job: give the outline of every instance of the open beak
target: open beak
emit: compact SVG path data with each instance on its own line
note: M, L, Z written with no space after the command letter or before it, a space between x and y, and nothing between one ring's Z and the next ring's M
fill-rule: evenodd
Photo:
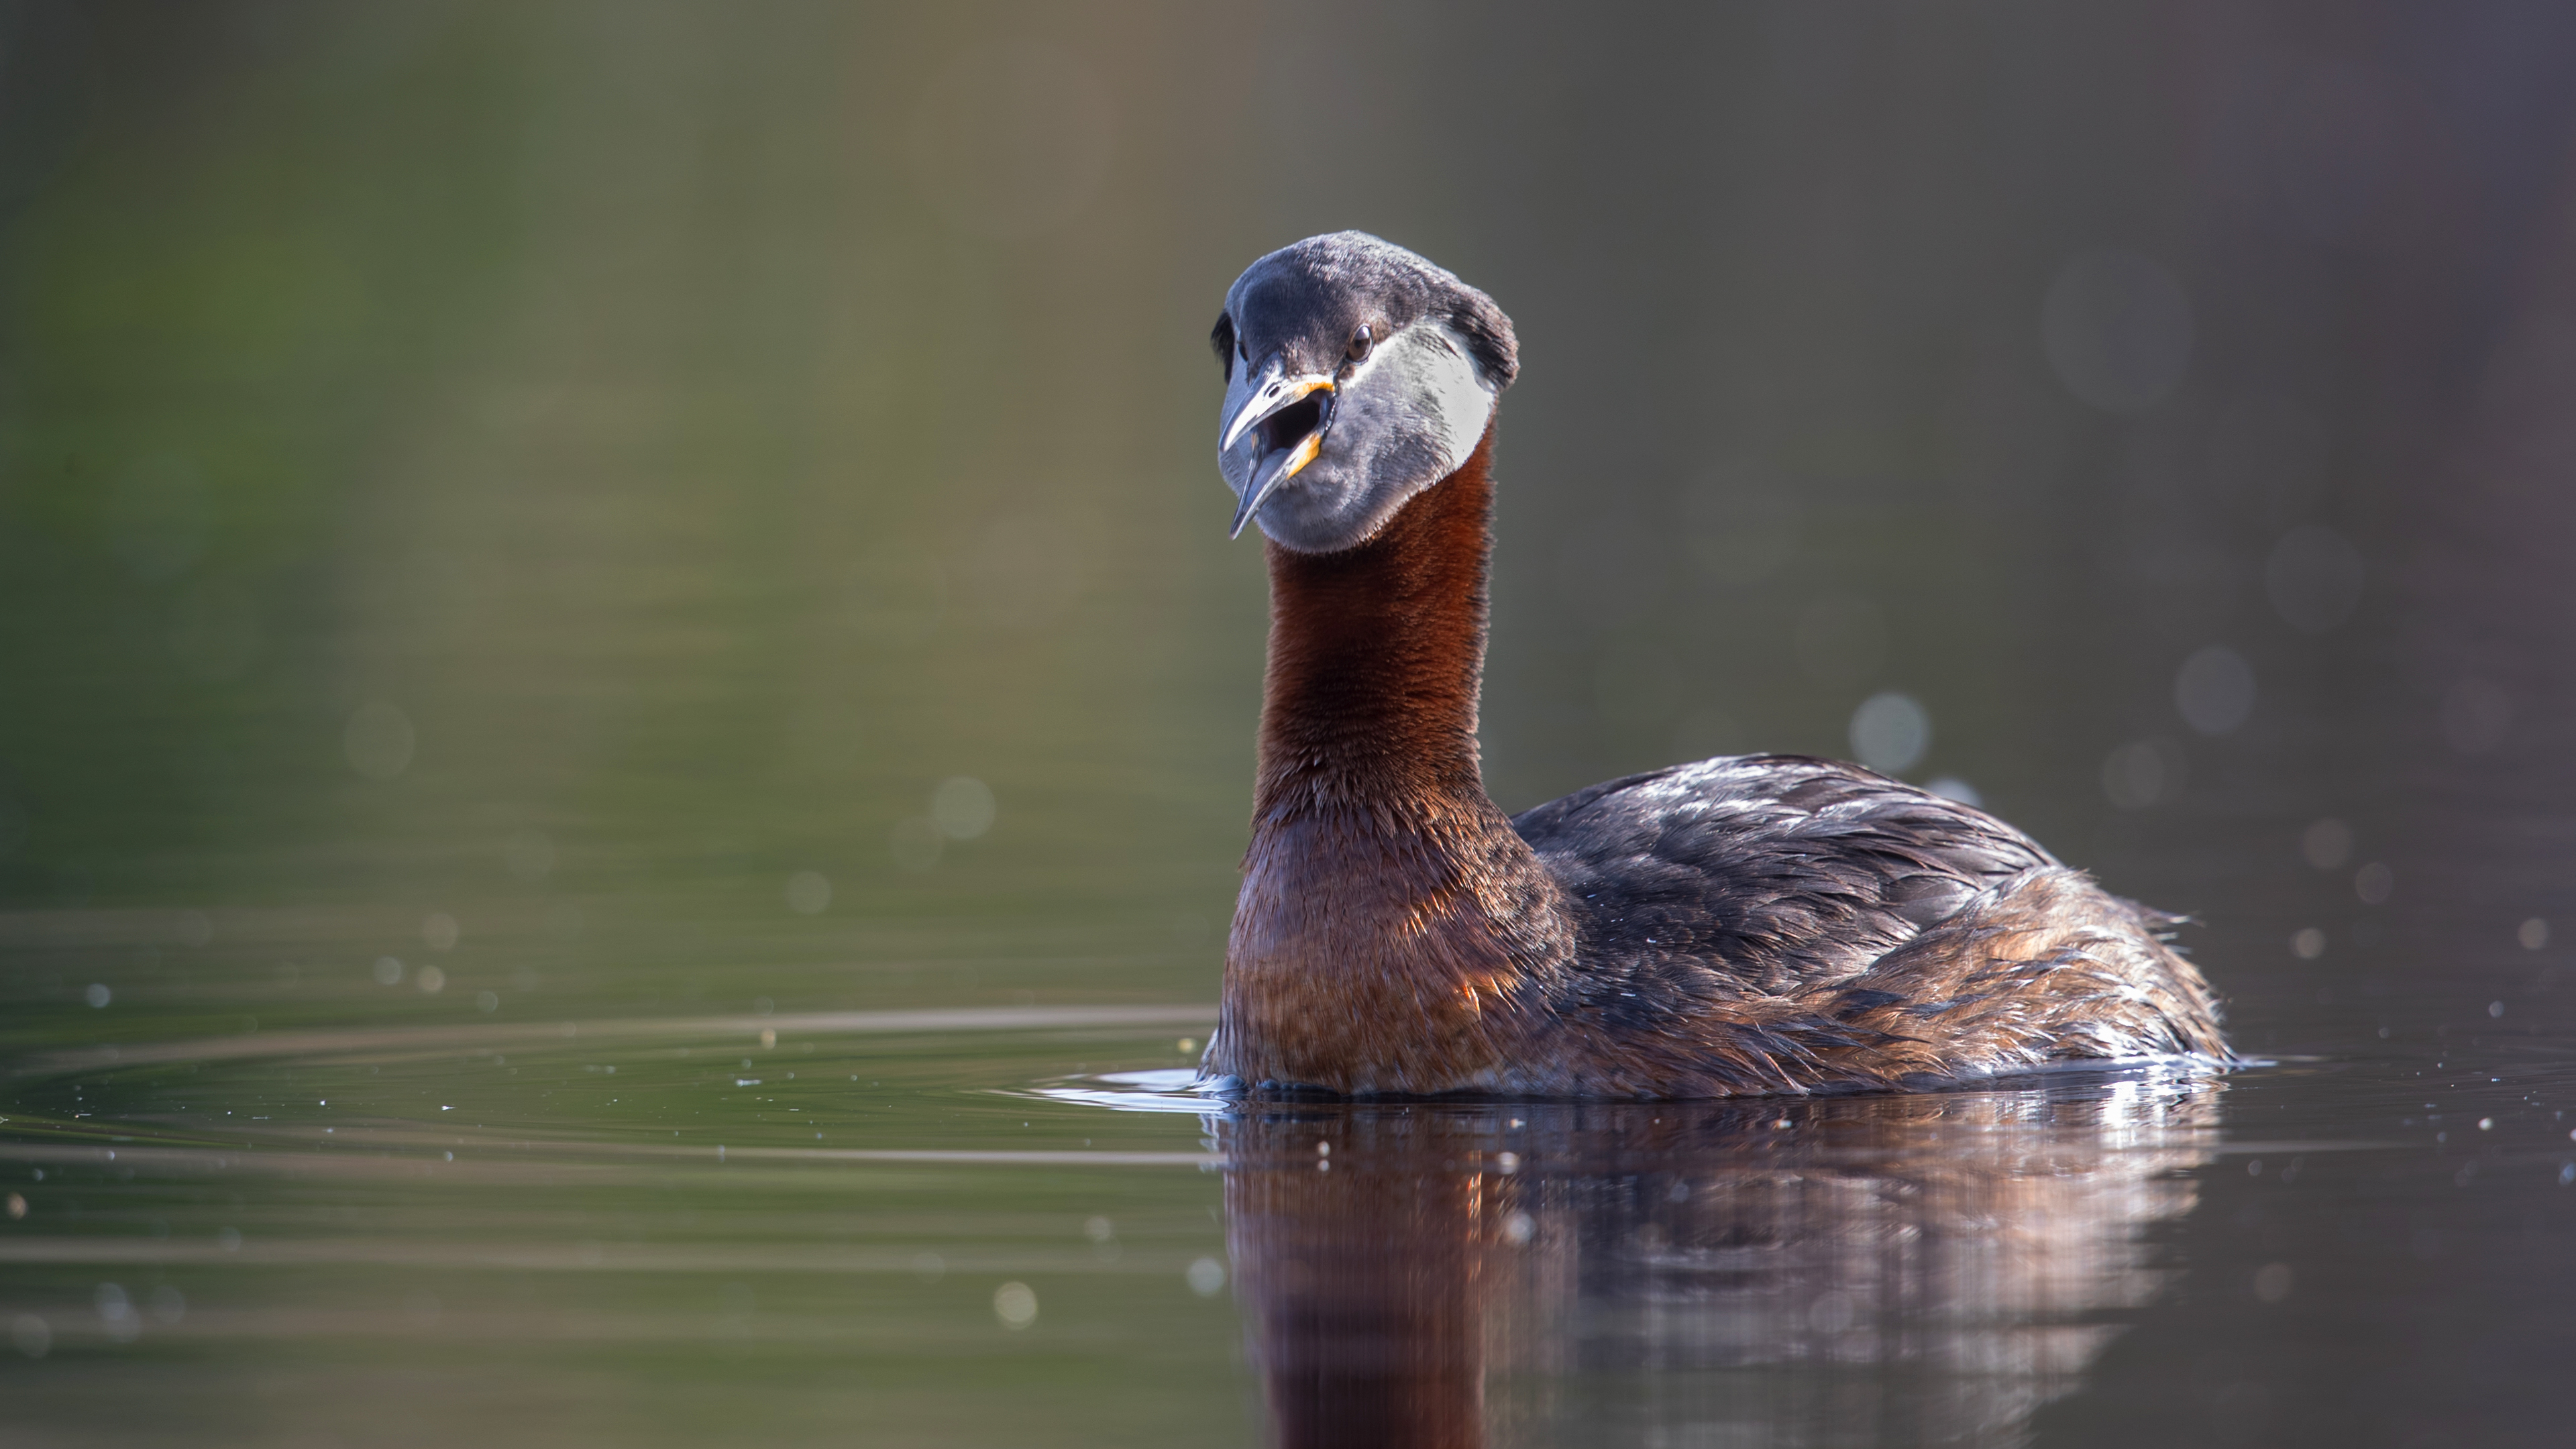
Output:
M1274 359L1266 369L1261 384L1227 426L1220 443L1220 453L1231 448L1245 433L1318 392L1326 393L1313 426L1293 441L1276 441L1264 436L1253 475L1244 489L1229 535L1235 538L1276 488L1311 462L1317 454L1330 421L1334 381L1327 375L1286 376L1284 362Z
M1262 457L1250 482L1245 489L1230 528L1229 538L1238 537L1246 524L1277 487L1304 467L1318 454L1323 437L1321 425L1288 448L1271 450Z

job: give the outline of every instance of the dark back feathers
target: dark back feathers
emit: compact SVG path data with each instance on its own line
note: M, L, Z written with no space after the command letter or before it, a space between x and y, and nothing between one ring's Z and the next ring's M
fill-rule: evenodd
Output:
M1745 990L1785 996L1858 974L1891 949L1953 914L1974 895L2029 869L2057 864L2037 843L1989 815L1854 766L1798 756L1762 755L1714 759L1606 782L1522 813L1511 823L1569 894L1589 962L1632 962L1647 975L1708 969Z

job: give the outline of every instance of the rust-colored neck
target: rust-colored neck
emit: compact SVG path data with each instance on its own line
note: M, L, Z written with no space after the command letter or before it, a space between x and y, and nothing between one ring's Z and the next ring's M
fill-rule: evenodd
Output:
M1457 471L1406 503L1375 539L1351 550L1317 556L1268 544L1272 610L1255 820L1268 823L1302 808L1484 800L1475 731L1485 639L1491 501L1491 429Z
M1518 1008L1532 973L1568 958L1573 941L1552 879L1482 789L1475 732L1485 630L1491 431L1461 468L1410 500L1371 542L1337 554L1306 555L1271 546L1273 613L1255 822L1229 945L1218 1032L1206 1062L1211 1072L1345 1091L1442 1091L1508 1082L1528 1027Z

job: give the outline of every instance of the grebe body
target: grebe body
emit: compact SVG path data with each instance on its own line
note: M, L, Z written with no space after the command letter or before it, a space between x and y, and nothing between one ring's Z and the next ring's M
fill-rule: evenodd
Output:
M1518 370L1512 326L1490 299L1419 256L1355 232L1302 241L1258 261L1232 288L1212 339L1229 377L1219 463L1239 498L1235 524L1258 520L1266 537L1273 601L1253 831L1227 951L1219 1018L1202 1070L1247 1086L1368 1094L1510 1093L1588 1097L1675 1097L1929 1087L2066 1059L2226 1053L2209 988L2164 939L2174 920L2109 894L1992 815L1851 765L1780 754L1713 759L1604 783L1507 819L1482 788L1475 731L1486 627L1494 400Z

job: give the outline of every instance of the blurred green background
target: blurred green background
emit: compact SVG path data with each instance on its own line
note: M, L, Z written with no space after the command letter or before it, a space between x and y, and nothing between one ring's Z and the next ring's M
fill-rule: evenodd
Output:
M1756 747L1851 755L1862 702L1899 692L1902 772L1957 781L2117 887L2260 928L2261 959L2216 972L2239 995L2307 969L2277 942L2425 834L2390 783L2554 756L2563 587L2533 542L2565 508L2476 458L2528 443L2529 419L2493 401L2556 376L2519 346L2560 274L2569 24L2546 7L2107 6L1345 7L427 4L10 4L0 17L0 892L17 942L133 941L115 999L195 1011L163 947L303 939L285 1013L376 1011L371 960L427 954L506 1013L541 991L841 1005L921 997L1210 997L1243 829L1265 603L1258 549L1226 542L1204 329L1237 269L1301 234L1356 225L1424 251L1492 292L1519 322L1528 370L1505 404L1488 778L1507 808L1674 759ZM4 986L38 1020L87 1008L37 949ZM2216 649L2216 709L2195 718L2185 663ZM2302 830L2344 819L2356 844L2303 863Z

